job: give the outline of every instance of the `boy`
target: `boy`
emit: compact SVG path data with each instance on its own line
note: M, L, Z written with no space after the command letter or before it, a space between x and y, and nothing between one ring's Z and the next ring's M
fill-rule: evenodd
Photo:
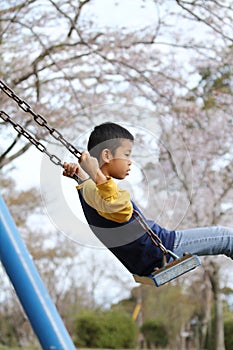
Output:
M131 164L130 157L133 145L134 138L129 131L117 124L109 122L96 126L89 137L88 146L88 152L83 152L78 164L70 163L64 163L64 176L73 177L75 173L81 180L81 184L77 187L82 207L88 223L95 234L125 266L131 273L139 275L148 275L162 266L164 256L167 252L162 250L161 246L181 257L186 252L199 255L210 255L225 254L233 259L233 230L225 227L211 227L190 229L181 231L169 231L161 227L154 222L145 218L137 206L131 199L128 191L120 189L113 179L123 180L129 173ZM167 262L171 256L167 254ZM88 179L85 173L89 175Z

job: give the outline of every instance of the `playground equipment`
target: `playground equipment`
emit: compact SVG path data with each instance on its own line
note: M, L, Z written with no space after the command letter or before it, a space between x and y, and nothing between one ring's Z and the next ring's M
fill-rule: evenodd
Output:
M15 224L8 210L6 205L1 196L0 197L0 259L8 275L20 301L41 345L44 350L75 350L74 345L46 289L40 277L31 257L18 232Z
M184 274L187 272L192 270L202 263L200 259L197 255L186 254L181 258L173 253L168 251L169 254L173 256L174 260L170 263L165 265L157 271L148 276L143 276L133 275L135 281L139 283L151 285L155 285L158 287Z
M143 218L134 211L134 218L139 221L139 222L151 239L155 246L159 248L162 252L164 257L164 264L162 268L150 275L144 276L133 275L136 282L159 286L166 283L195 268L201 264L200 258L196 255L184 255L183 257L179 257L164 247L159 237L152 231ZM49 125L46 119L33 111L29 104L16 95L13 90L8 87L4 82L0 80L0 89L10 98L14 100L23 111L30 114L39 126L45 128L54 139L59 142L71 152L76 158L80 159L81 153L76 148L65 139L59 131ZM40 151L46 154L54 164L63 168L63 162L55 155L50 153L42 143L34 137L25 129L21 125L16 123L6 112L0 110L0 118L6 122L11 124L18 133L26 138ZM167 264L165 259L168 254L173 260L171 263ZM76 174L72 177L78 182L78 177Z

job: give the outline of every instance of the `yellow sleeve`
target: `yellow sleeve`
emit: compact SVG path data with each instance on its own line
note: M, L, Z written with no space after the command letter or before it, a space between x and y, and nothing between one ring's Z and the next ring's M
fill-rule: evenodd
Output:
M126 222L131 218L133 210L132 204L130 200L130 196L129 192L125 190L121 190L117 185L111 177L107 181L97 186L92 180L85 181L82 185L77 187L78 189L81 187L83 188L83 192L84 200L92 207L97 210L98 213L106 219L121 223Z

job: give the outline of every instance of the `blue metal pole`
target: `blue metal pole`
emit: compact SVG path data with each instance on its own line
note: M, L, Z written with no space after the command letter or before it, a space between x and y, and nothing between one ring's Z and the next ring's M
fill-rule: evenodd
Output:
M5 269L14 287L20 301L36 334L43 349L48 350L75 350L74 345L45 287L33 262L32 259L19 234L15 224L1 196L0 197L0 258Z

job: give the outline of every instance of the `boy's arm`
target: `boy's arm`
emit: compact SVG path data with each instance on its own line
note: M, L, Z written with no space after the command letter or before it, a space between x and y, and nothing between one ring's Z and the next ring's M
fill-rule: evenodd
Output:
M107 178L100 169L98 160L94 157L90 156L91 155L87 152L83 152L80 159L80 164L82 168L90 177L96 184L97 185L101 184L107 181Z
M90 179L82 184L84 200L92 207L97 210L98 213L105 218L116 222L123 223L129 221L132 215L133 209L132 204L130 199L130 195L128 191L119 189L119 188L112 178L108 178L104 183L97 185L92 181Z
M75 174L79 176L82 180L86 180L88 178L86 174L87 173L90 177L97 185L107 181L107 179L105 175L104 175L99 167L99 164L97 159L93 157L87 152L82 152L81 159L80 157L79 163L81 164L73 163L66 163L66 161L63 165L64 170L62 175L73 178L74 174Z
M88 181L83 184L83 195L86 202L92 207L97 210L99 214L107 219L121 223L126 222L131 218L133 210L129 192L125 190L120 190L117 185L112 178L106 177L102 172L99 166L98 160L95 158L90 156L88 152L83 152L81 158L80 163L82 167L89 175L93 181Z
M86 202L92 207L102 216L109 220L121 223L126 222L131 218L133 210L129 192L128 191L119 189L113 179L105 176L99 167L98 159L90 156L88 152L83 152L80 160L81 168L79 164L71 163L64 163L64 168L63 175L72 178L75 173L84 181L82 185L76 187L78 189L83 188L83 195ZM93 181L90 180L86 181L87 177L83 170L88 174Z

